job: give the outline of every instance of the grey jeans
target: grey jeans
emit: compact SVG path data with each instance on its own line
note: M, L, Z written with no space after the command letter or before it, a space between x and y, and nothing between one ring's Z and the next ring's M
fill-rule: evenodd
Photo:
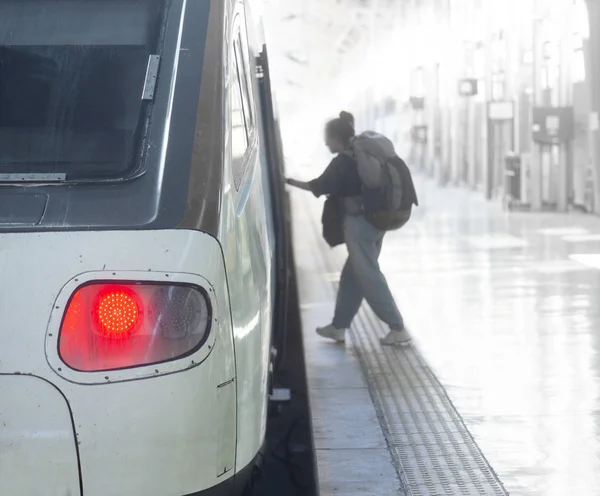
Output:
M377 229L362 216L346 216L344 220L344 232L348 253L348 258L342 271L337 298L333 325L339 329L348 328L356 315L364 298L376 315L392 329L399 330L404 328L403 318L395 302L386 280L380 269L378 259L380 254L385 233Z

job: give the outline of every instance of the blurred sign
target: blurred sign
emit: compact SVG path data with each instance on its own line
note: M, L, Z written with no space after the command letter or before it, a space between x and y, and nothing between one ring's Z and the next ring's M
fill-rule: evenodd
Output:
M573 107L535 107L533 110L533 120L532 131L534 141L544 144L555 144L567 142L573 139L574 135L574 114Z
M427 143L428 139L428 127L424 125L419 125L421 126L413 126L412 131L412 136L414 141L420 143Z
M471 78L461 79L459 82L459 94L462 96L474 96L478 94L478 83L477 79Z
M410 103L411 107L415 110L423 110L425 107L425 101L424 97L411 97L410 99Z
M396 111L396 102L393 98L389 97L384 100L383 105L383 114L386 115L393 115Z
M489 101L488 104L488 116L490 120L495 121L505 121L514 119L514 105L512 101Z

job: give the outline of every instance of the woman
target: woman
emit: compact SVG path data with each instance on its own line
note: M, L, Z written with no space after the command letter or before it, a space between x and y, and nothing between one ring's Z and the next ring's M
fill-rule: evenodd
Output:
M341 274L333 322L328 326L316 329L319 335L340 342L345 342L345 333L360 308L362 302L365 298L377 316L389 326L390 332L380 341L384 345L408 345L412 339L405 328L402 316L398 309L386 280L380 269L378 261L385 233L377 229L367 221L362 213L361 185L356 162L352 157L351 142L355 135L353 115L343 111L339 117L327 123L325 130L325 142L330 151L337 155L319 178L309 182L288 179L287 184L310 191L316 196L327 195L341 198L344 210L344 238L348 251L348 258Z

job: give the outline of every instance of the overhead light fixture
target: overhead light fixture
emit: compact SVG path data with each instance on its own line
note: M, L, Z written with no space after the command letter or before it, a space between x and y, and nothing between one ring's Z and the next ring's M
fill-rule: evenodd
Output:
M305 66L309 64L307 62L300 59L290 52L286 52L285 55L287 59L299 65Z

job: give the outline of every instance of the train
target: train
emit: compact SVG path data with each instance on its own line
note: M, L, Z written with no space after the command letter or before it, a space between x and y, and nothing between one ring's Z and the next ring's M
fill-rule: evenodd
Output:
M289 262L289 219L284 182L280 125L270 81L267 47L259 19L248 0L0 0L0 494L70 496L236 496L247 493L263 449L274 374L285 347Z

